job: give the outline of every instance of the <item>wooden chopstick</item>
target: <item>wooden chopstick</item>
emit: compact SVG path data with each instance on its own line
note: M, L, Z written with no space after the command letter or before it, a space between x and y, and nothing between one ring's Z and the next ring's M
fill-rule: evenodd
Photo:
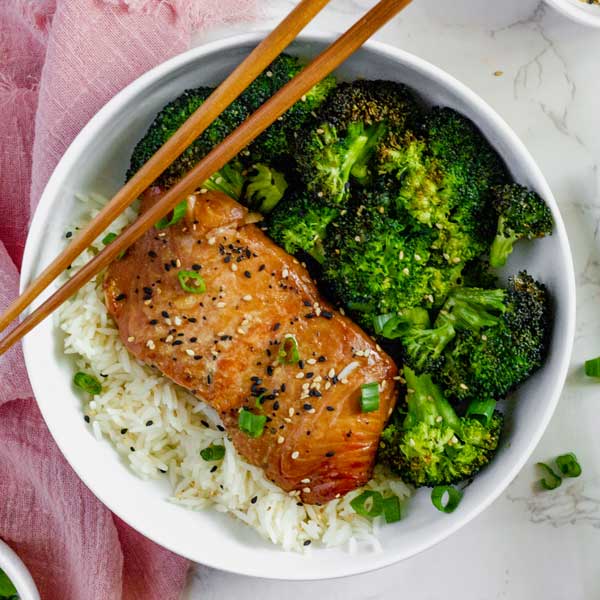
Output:
M207 155L181 180L167 191L157 202L125 230L14 329L0 343L0 355L32 329L106 267L122 252L138 239L158 221L172 210L178 203L196 190L214 173L219 170L315 85L342 63L374 33L411 2L411 0L382 0L305 68L266 102L220 144Z
M126 208L219 116L294 39L298 34L330 0L302 0L283 20L213 92L209 97L123 187L88 225L73 238L69 245L35 280L31 282L23 293L10 304L0 319L0 333L29 306L33 300L61 274Z

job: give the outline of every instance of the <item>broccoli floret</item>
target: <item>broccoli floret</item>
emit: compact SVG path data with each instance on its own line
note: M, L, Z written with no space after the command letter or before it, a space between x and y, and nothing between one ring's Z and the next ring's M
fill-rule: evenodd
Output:
M400 133L414 121L419 110L413 97L406 87L396 83L385 81L359 81L340 84L330 95L313 120L311 125L298 134L296 155L298 172L308 189L333 205L339 204L348 199L351 176L355 182L363 185L369 182L372 176L369 161L379 141L391 127Z
M443 353L446 347L452 340L455 336L455 330L451 322L448 321L431 329L423 329L415 327L407 329L400 337L402 344L405 363L418 372L437 372L443 363Z
M453 401L463 404L474 399L497 399L503 397L526 379L543 364L548 348L551 322L549 298L545 286L537 282L524 271L509 280L508 290L490 291L459 289L462 300L450 308L442 319L447 319L449 315L456 329L456 336L444 354L444 363L436 375ZM503 303L498 302L502 293L504 297Z
M137 144L132 155L127 179L131 178L152 155L160 148L206 99L212 93L212 88L204 87L187 91L164 107L159 113L144 136ZM248 111L240 101L236 101L225 110L159 177L155 183L168 188L180 179L189 171L207 154L248 117ZM242 164L236 158L224 168L212 176L202 187L223 191L237 200L241 197L243 183Z
M258 137L250 146L244 154L249 157L249 162L264 162L278 166L283 167L290 157L290 141L304 126L327 97L336 84L335 78L331 75L326 77L312 88L300 101L296 103ZM298 58L282 54L257 78L241 96L240 99L247 107L250 113L257 109L291 79L302 70L303 66Z
M436 321L436 327L450 322L455 328L469 331L478 332L483 327L495 326L500 320L500 315L506 311L505 299L506 295L505 290L499 289L455 288L450 294Z
M405 366L404 373L407 388L406 415L403 421L390 424L384 430L381 437L378 459L396 471L405 481L418 487L455 484L471 477L491 461L497 450L503 423L502 414L496 410L487 424L473 418L459 417L444 396L440 387L435 385L428 374L417 376L411 368Z
M491 201L491 191L494 186L501 185L509 179L503 161L472 122L464 116L449 108L434 108L427 116L424 130L430 153L435 157L447 180L452 182L455 205L451 214L450 221L459 227L453 231L450 227L444 226L450 239L458 233L468 234L469 240L468 247L459 241L459 253L451 249L446 252L451 259L469 260L485 252L493 238L496 218Z
M264 164L255 164L248 176L248 183L245 192L245 199L248 206L265 214L271 212L283 197L288 185L284 175L275 169Z
M426 329L430 327L430 319L428 311L420 307L415 307L394 313L389 313L375 316L373 320L373 328L375 333L383 338L391 340L401 338L404 333L411 328L422 329Z
M516 183L512 183L493 189L494 207L498 216L497 229L490 251L490 264L494 267L500 267L504 265L516 242L522 239L533 239L551 235L553 227L553 218L549 208L542 198L534 192Z
M306 192L295 192L283 199L269 215L266 222L268 235L288 252L294 254L301 250L309 254L321 264L324 259L324 252L322 242L328 226L338 214L337 210L321 202Z

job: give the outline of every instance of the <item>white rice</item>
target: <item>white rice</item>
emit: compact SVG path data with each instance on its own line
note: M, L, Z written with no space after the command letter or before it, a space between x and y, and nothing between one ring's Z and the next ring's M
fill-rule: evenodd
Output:
M376 535L382 518L372 520L356 515L349 502L363 491L357 490L321 506L300 504L296 495L286 493L266 479L261 469L248 464L238 454L225 433L219 430L220 422L215 412L189 393L130 355L120 340L118 332L104 305L100 276L82 288L59 312L60 327L65 333L64 352L72 355L77 369L95 376L102 382L102 394L84 398L83 414L89 418L92 433L99 439L108 438L138 476L147 479L168 478L172 487L171 501L193 510L211 507L220 512L231 514L254 529L264 538L289 550L307 550L308 541L328 547L345 547L350 553L358 549L380 551L381 547ZM398 496L402 500L411 495L411 489L396 477L378 467L366 488ZM213 443L225 445L225 458L219 462L207 462L200 457L199 451ZM82 199L87 213L79 225L89 221L106 201L100 197L92 195ZM73 273L102 248L102 234L93 246L74 262L69 273ZM109 230L117 233L136 217L136 210L128 209Z

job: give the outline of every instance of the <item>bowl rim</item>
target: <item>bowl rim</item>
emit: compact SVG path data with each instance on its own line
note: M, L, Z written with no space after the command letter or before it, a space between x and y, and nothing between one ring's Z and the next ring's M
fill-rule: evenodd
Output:
M600 28L600 7L598 7L598 15L592 14L572 4L566 0L545 0L549 5L562 14L573 21L589 27Z
M31 574L24 563L16 553L7 543L0 539L0 567L7 575L17 590L21 600L39 600L40 596Z
M498 498L527 462L546 429L558 403L567 376L575 333L575 277L571 251L565 227L553 194L539 167L523 143L512 129L489 104L467 86L440 68L408 52L386 43L370 40L363 47L401 63L435 80L441 85L460 95L469 106L475 106L483 118L505 137L527 162L527 171L540 182L539 192L551 206L555 215L555 236L559 237L565 252L564 258L568 271L565 275L567 286L564 329L566 342L560 358L556 387L530 438L525 451L480 503L441 531L432 534L408 551L394 553L386 551L380 553L362 567L354 561L348 561L350 566L330 574L324 573L307 577L296 571L270 572L268 563L260 573L237 563L234 569L227 562L214 559L209 552L200 559L187 553L181 554L171 541L167 540L140 521L137 515L123 515L118 507L114 509L112 499L97 489L92 473L71 465L79 477L98 499L120 518L149 539L177 554L215 569L247 576L284 580L311 581L356 575L380 569L423 552L447 538L480 514ZM35 271L35 261L39 239L43 237L44 225L50 217L53 206L52 198L57 198L60 181L71 168L82 148L97 135L101 135L103 127L122 106L137 96L149 84L204 56L240 46L258 44L269 31L262 30L227 37L204 44L177 55L146 72L118 93L97 112L74 139L59 162L45 187L32 220L23 258L20 285L21 293ZM313 31L299 35L297 39L302 42L331 43L339 34L329 31ZM27 337L23 340L23 350L28 373L34 373L33 349ZM43 405L38 402L42 415L63 455L69 461L61 440L56 438L48 423ZM41 383L30 375L35 397L43 391Z

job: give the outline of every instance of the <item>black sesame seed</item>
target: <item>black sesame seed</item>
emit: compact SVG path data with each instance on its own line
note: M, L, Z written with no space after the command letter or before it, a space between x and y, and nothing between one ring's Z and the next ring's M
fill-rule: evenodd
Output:
M305 368L304 367L304 362L302 359L298 361L298 367L301 369Z
M247 278L251 278L251 272L246 270L244 273L245 277Z
M157 253L155 251L151 250L148 252L148 256L152 258L156 258L157 257Z
M169 313L167 311L163 310L161 313L162 317L166 319L167 318L169 318Z
M133 452L135 452L135 448L132 446L131 448L130 446L130 451Z
M274 370L272 366L270 365L268 365L266 369L267 374L268 376L272 376L274 372Z
M304 300L303 302L304 306L311 307L312 305L312 303L308 300Z
M326 361L326 357L322 355L317 358L317 362L319 362L321 363Z
M153 425L153 421L152 420L148 420L146 423L147 428L148 427Z
M280 387L280 389L282 393L286 391L286 384L284 383L282 383Z
M197 341L197 337L192 337L188 339L192 343L198 342Z
M251 503L254 504L257 502L258 498L259 497L255 496L251 499Z
M335 410L336 409L332 406L328 406L327 405L326 410L331 412Z
M324 455L329 458L334 456L335 454L335 452L331 451L329 451Z
M314 373L312 372L308 372L305 374L305 378L309 379L313 377L314 375Z
M217 465L215 465L210 469L210 473L214 473L217 469Z
M212 384L212 376L213 375L209 374L207 376L207 382L209 385Z
M261 264L259 267L258 271L260 272L261 271L265 270L266 266L265 264Z
M221 425L217 425L217 429L222 432L226 431L225 430L225 428Z
M327 319L332 319L333 317L333 313L330 313L332 312L326 310L322 310L320 315Z
M123 436L124 435L126 434L128 430L127 428L124 428L120 430L120 432Z
M279 401L276 400L273 404L273 410L278 411L280 407L280 405Z
M266 395L263 397L263 401L274 400L276 397L277 396L273 393Z
M164 474L165 473L167 473L167 470L166 469L158 468L159 471Z
M315 389L311 389L309 392L309 396L316 397L320 397L322 396L321 392Z
M190 323L196 323L197 321L197 319L193 317L188 318L188 320Z
M311 319L315 317L315 314L313 313L308 313L303 316L307 319Z
M158 324L158 320L157 319L153 319L149 321L149 324L153 326L157 325Z
M231 260L231 256L230 255L226 255L224 259L224 263L228 264Z
M192 265L192 270L197 271L199 271L201 269L201 265L195 263L195 264Z
M171 269L171 265L167 263L165 263L164 266L165 271L169 272Z
M262 381L260 377L256 376L252 376L250 379L254 382L258 384L262 383Z
M91 422L90 421L90 417L87 415L84 416L84 421L87 423Z
M307 403L306 402L303 406L304 409L307 410L307 411L312 409L314 407L311 404Z
M278 322L274 324L272 328L273 331L277 331L280 327L280 323Z
M67 231L69 232L66 232L65 236L67 239L71 237L72 237L73 233L71 231Z
M126 299L127 298L126 294L122 293L118 295L117 295L115 299L115 301L121 301Z
M202 359L202 355L194 355L194 360L198 361Z
M183 344L183 341L181 340L175 340L172 344L172 346L177 346Z
M304 546L309 546L311 544L311 540L305 540L303 543Z
M210 427L209 423L205 420L201 420L201 424L205 427L208 428Z

